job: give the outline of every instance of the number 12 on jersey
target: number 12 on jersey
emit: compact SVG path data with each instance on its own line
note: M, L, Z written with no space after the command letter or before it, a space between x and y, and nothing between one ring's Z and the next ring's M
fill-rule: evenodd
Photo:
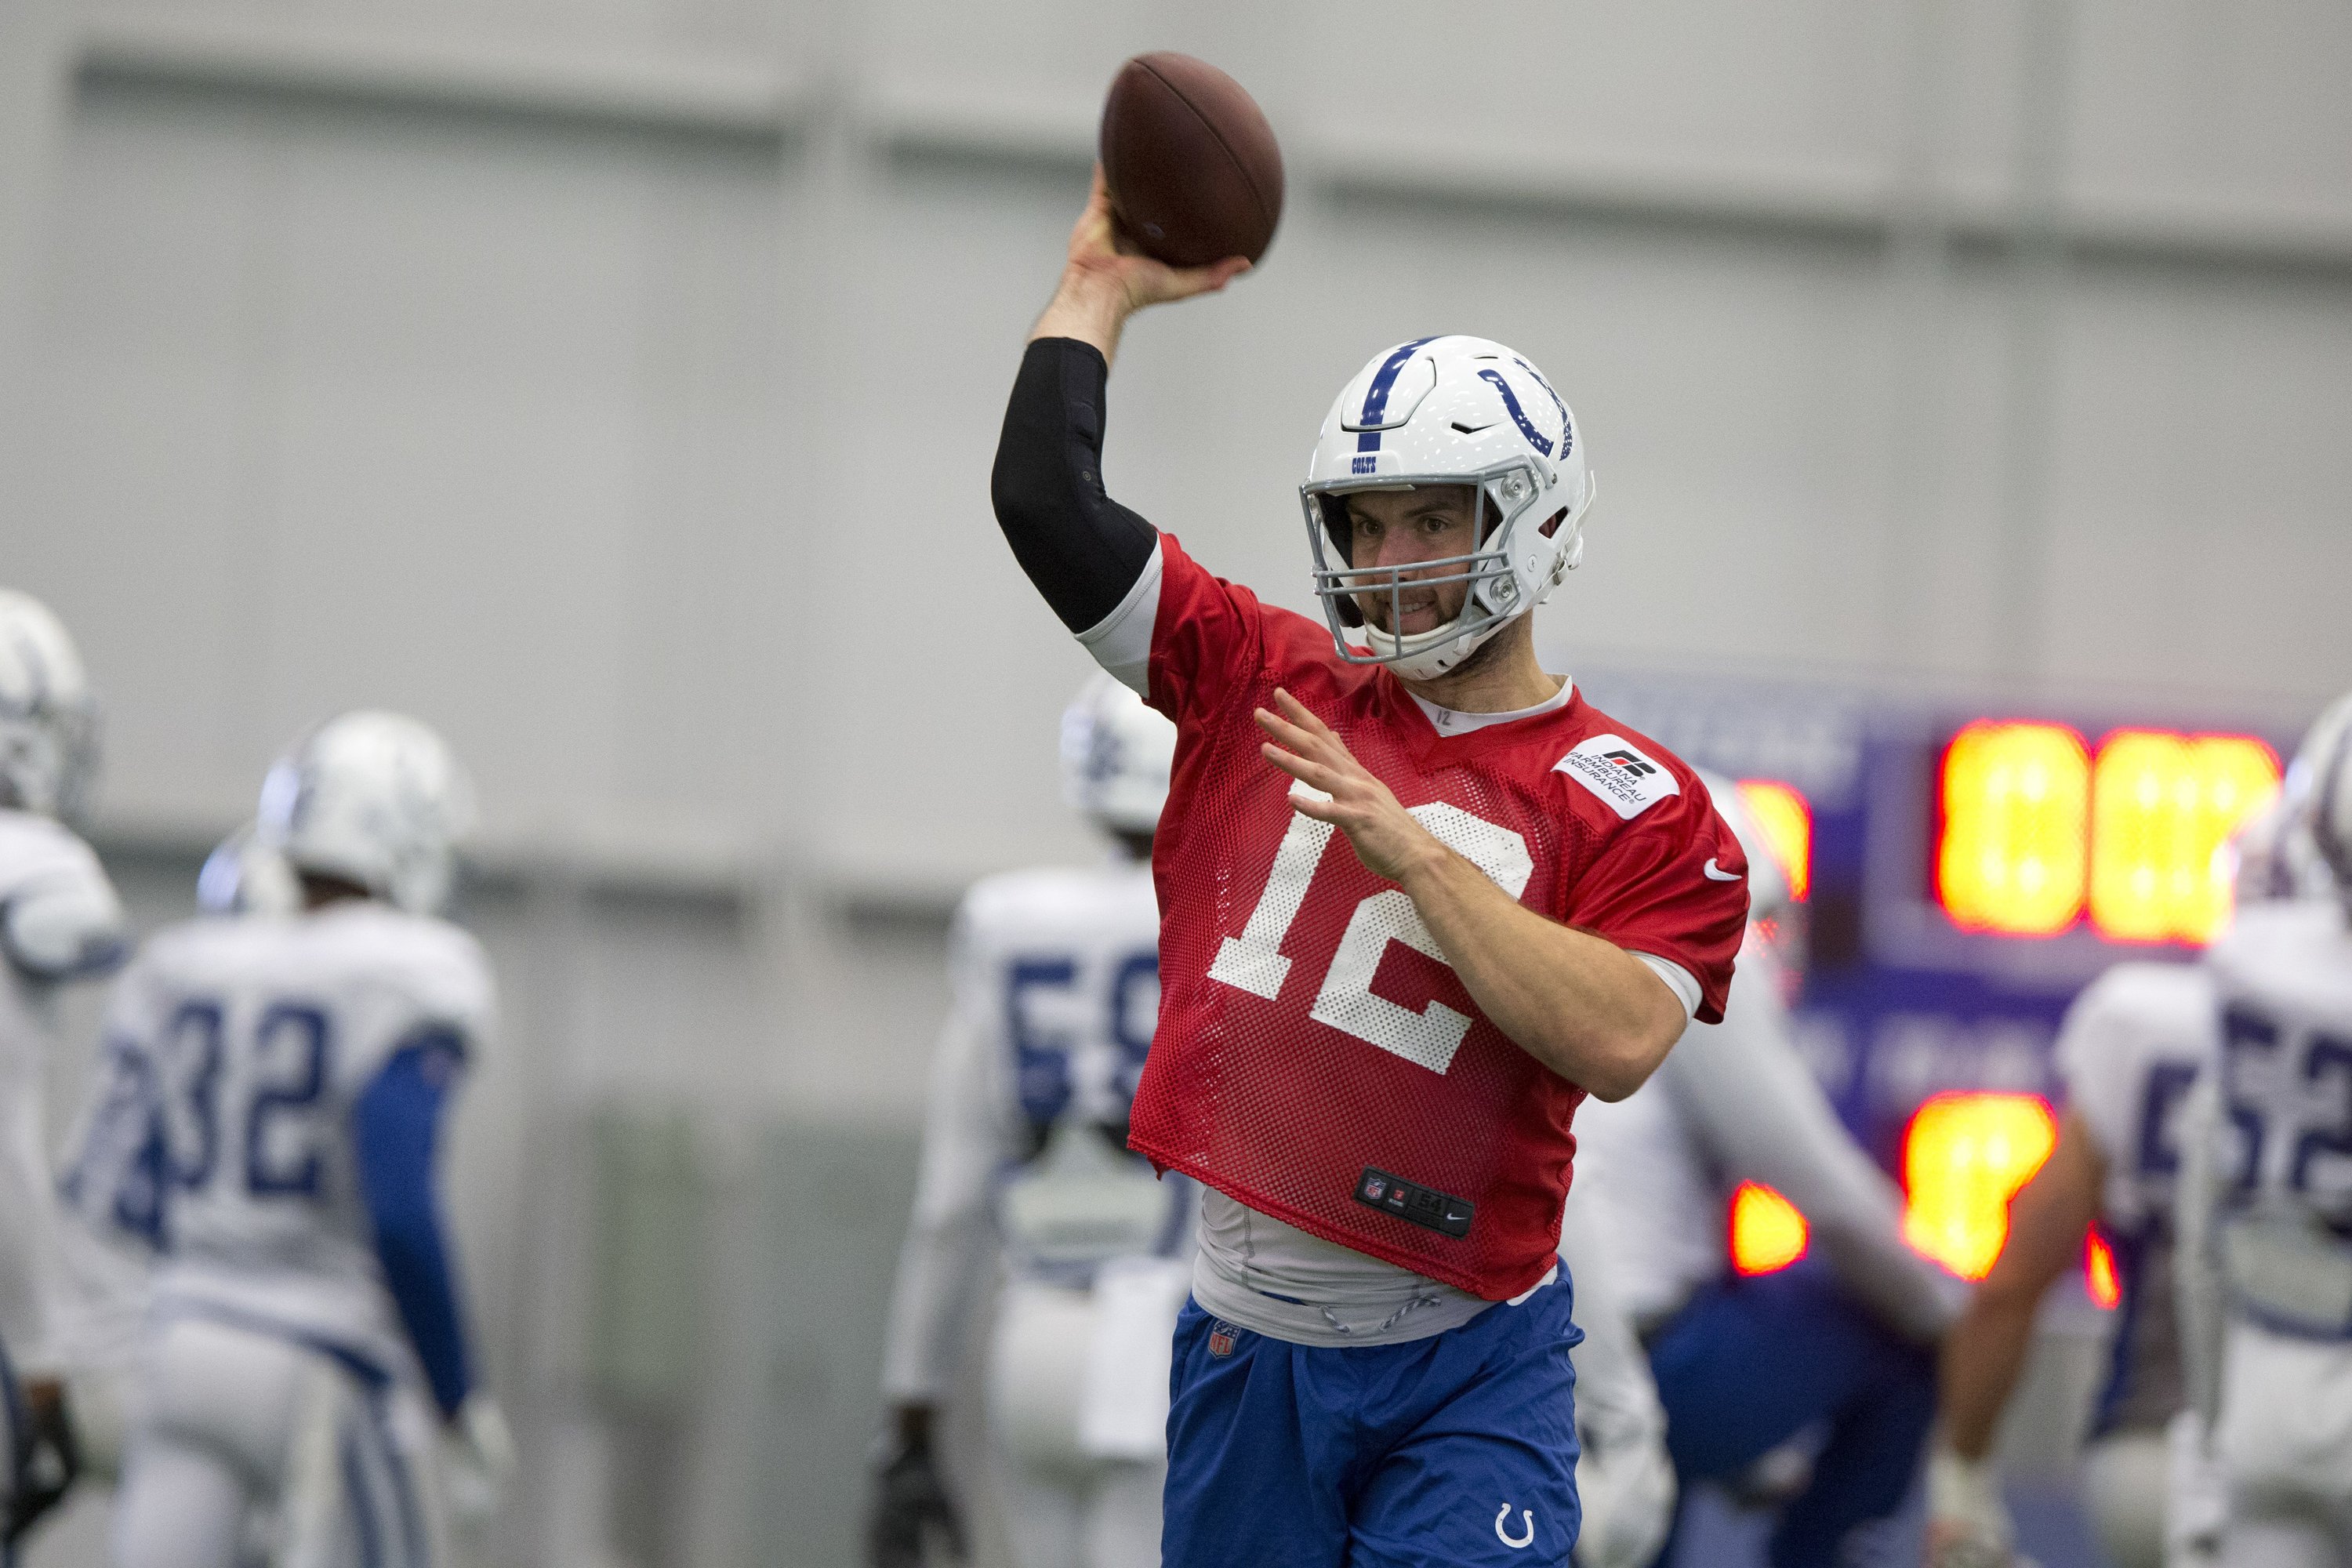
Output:
M1351 913L1309 1015L1313 1019L1443 1075L1471 1027L1468 1016L1434 999L1417 1012L1373 994L1371 984L1389 943L1398 941L1443 965L1447 961L1405 892L1394 888L1362 898ZM1317 870L1336 830L1333 825L1294 812L1276 855L1268 879L1240 935L1223 940L1208 977L1271 1002L1278 995L1294 961L1280 951L1306 901ZM1533 860L1523 836L1443 802L1413 806L1409 813L1444 844L1468 859L1516 900L1532 878ZM1297 793L1328 799L1300 785Z

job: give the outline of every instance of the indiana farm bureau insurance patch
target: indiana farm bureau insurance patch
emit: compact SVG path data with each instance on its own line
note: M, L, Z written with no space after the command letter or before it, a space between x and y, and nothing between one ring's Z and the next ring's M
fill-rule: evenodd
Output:
M1679 784L1672 772L1616 734L1601 734L1582 742L1555 763L1553 771L1567 773L1610 806L1621 819L1630 819L1658 802L1679 793Z

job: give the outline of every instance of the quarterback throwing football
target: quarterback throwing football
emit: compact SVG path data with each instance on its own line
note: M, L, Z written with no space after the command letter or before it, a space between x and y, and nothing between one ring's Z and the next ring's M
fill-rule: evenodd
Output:
M1138 308L1221 289L1244 262L1179 270L1119 250L1099 176L1055 298L1036 326L1008 408L992 485L998 518L1026 573L1097 660L1177 722L1180 739L1153 862L1162 913L1160 1023L1133 1107L1132 1147L1206 1186L1192 1291L1176 1333L1163 1560L1170 1566L1562 1563L1577 1533L1570 1288L1555 1250L1581 1098L1628 1095L1656 1067L1692 1017L1718 1018L1746 914L1745 858L1695 774L1658 745L1612 721L1537 661L1528 615L1577 561L1591 486L1582 437L1562 399L1524 357L1477 337L1421 338L1380 354L1348 384L1324 423L1301 493L1327 626L1263 605L1106 495L1100 472L1106 378L1124 321Z

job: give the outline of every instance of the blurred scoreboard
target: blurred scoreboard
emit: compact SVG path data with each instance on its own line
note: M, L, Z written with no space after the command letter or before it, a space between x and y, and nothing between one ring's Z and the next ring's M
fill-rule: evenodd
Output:
M2005 1200L2045 1159L2054 1134L2052 1045L2067 1004L2090 979L2120 960L2189 961L2226 923L2231 904L2227 842L2239 824L2275 797L2288 737L2249 727L2179 723L2169 715L2093 710L1988 710L1824 689L1602 674L1583 678L1591 700L1696 765L1733 779L1798 900L1790 938L1806 962L1793 1016L1800 1046L1849 1128L1906 1188L1912 1243L1963 1276L1981 1276L2005 1236ZM1751 1195L1759 1261L1789 1254L1788 1220Z

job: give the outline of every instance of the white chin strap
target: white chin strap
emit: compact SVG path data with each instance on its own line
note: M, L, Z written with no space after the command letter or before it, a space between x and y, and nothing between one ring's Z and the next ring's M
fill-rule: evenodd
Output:
M1468 600L1452 623L1426 632L1395 637L1367 622L1363 628L1372 656L1402 677L1413 679L1433 679L1452 670L1510 621L1501 619L1475 633L1460 633L1454 629L1475 609L1475 600Z

